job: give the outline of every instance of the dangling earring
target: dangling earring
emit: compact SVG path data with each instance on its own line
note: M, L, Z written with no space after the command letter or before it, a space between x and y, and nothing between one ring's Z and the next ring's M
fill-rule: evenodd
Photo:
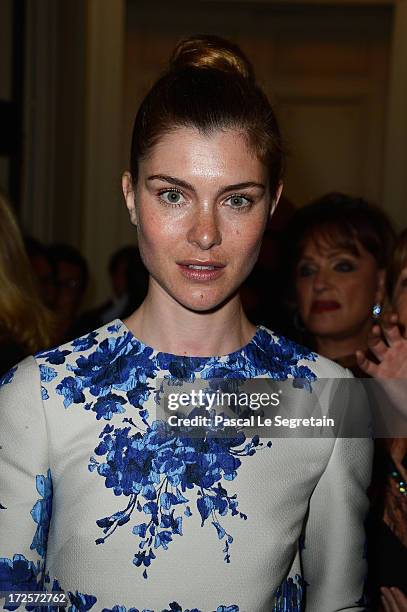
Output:
M380 316L382 311L382 307L380 303L374 303L372 309L372 313L373 319L377 320Z

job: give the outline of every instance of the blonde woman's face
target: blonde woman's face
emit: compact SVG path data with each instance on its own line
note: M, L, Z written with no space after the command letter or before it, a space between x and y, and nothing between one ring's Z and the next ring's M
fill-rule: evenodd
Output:
M405 330L407 330L407 264L406 264L399 275L393 296L393 304L394 310L398 313L400 323L404 326Z
M125 177L123 184L127 204L133 223L137 224L139 250L150 275L150 290L164 292L183 306L195 311L206 311L217 307L235 292L250 272L257 259L270 208L270 197L267 174L264 166L249 148L243 135L232 130L218 131L206 136L192 128L179 128L163 137L153 148L149 156L140 163L139 179L133 195L126 190Z

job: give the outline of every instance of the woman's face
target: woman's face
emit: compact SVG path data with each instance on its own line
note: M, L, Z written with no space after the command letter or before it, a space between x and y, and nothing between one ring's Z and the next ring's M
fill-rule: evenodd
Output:
M343 247L332 244L322 237L309 237L305 242L301 258L297 265L295 278L297 303L299 314L307 330L315 336L342 339L349 338L361 333L371 322L373 304L382 298L383 273L378 270L375 258L356 240L358 255Z
M163 292L190 310L203 312L215 308L233 295L250 272L257 258L270 209L271 199L265 167L248 147L244 135L232 130L217 131L210 135L204 135L194 128L181 127L162 137L140 164L138 181L133 192L129 175L123 176L123 189L133 224L137 224L139 250L150 275L150 291Z
M393 295L393 304L394 310L398 313L400 323L404 326L405 334L407 329L407 261L398 278L396 285Z

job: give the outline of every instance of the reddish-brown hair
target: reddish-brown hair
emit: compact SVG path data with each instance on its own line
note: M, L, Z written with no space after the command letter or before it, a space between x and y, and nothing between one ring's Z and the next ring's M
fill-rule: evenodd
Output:
M284 155L279 128L272 108L264 92L256 83L252 66L238 46L218 37L204 35L180 41L172 55L169 68L154 85L143 101L136 116L133 131L131 151L131 172L133 181L137 183L139 160L145 157L162 136L180 127L193 127L207 135L219 130L231 129L240 131L247 136L249 145L267 167L270 183L270 192L274 196L282 177L284 166Z
M312 238L316 242L326 243L348 250L357 256L359 255L358 242L375 258L378 268L387 268L390 258L395 238L395 232L389 219L384 211L362 199L335 192L327 194L311 203L297 210L286 229L285 236L289 255L290 267L292 273L301 255L305 242Z
M360 256L359 245L363 246L374 258L379 269L387 269L390 259L395 239L395 233L390 220L384 211L362 199L340 193L334 192L325 195L296 211L285 230L282 245L282 259L285 264L284 292L290 304L295 301L295 271L302 254L305 245L308 240L312 240L317 244L327 244L347 250L356 256Z

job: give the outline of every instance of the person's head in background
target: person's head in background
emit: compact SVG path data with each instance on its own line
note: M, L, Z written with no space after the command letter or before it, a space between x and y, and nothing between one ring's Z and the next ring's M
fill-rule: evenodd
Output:
M387 285L388 293L392 308L398 315L399 322L403 328L404 335L406 335L407 325L407 228L401 233L396 242L388 272L387 279Z
M56 274L57 294L55 304L55 308L58 318L60 339L64 339L69 332L70 328L75 321L81 307L88 282L88 267L84 258L76 248L67 244L55 244L48 247L48 252L55 266Z
M394 240L394 232L390 222L384 212L363 200L338 193L330 193L297 211L289 225L286 237L288 250L291 290L291 300L295 307L294 315L297 327L304 332L303 341L308 342L320 354L335 360L354 355L355 350L366 348L368 335L372 325L373 317L378 315L385 296L385 274Z
M109 262L109 272L114 299L120 299L125 296L129 297L138 296L139 304L144 299L148 288L148 274L140 256L139 249L135 246L127 246L121 248L112 255Z
M27 355L42 348L47 348L52 340L52 319L50 313L42 303L33 275L31 266L24 245L23 239L16 219L5 197L0 194L0 338L0 343L14 343L20 347L22 354Z
M243 306L250 320L257 324L261 324L283 335L288 335L287 331L285 310L280 300L275 299L275 290L277 286L281 287L280 280L284 273L282 265L281 245L285 230L296 209L295 205L282 194L276 211L269 220L264 234L258 259L251 273L241 287L241 295Z
M49 254L46 246L32 236L24 236L24 242L25 248L27 253L37 281L40 294L43 301L47 307L54 309L57 295L56 272L55 265Z

